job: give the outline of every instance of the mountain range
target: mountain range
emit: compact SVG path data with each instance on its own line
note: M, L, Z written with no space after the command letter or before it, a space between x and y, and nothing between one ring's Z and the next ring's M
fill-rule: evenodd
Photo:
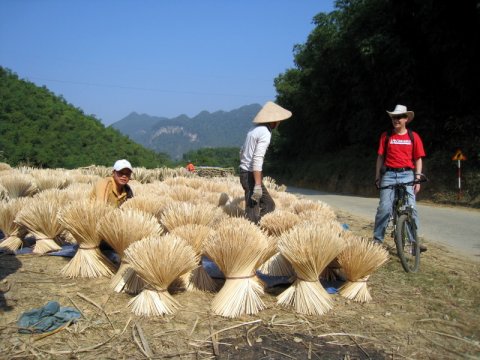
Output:
M181 115L174 118L159 117L133 112L124 118L110 125L137 143L156 152L167 153L172 159L177 160L181 159L183 154L189 151L207 147L213 148L218 147L241 147L247 132L252 125L252 120L261 108L260 104L251 104L229 111L218 111L211 113L206 110L191 118L186 115Z

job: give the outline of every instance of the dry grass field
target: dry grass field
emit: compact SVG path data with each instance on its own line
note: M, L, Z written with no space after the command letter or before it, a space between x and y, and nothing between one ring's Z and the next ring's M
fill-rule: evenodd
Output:
M224 318L211 313L210 306L214 293L180 292L173 295L183 306L174 316L144 318L135 316L127 306L131 296L124 293L113 293L109 287L109 279L67 279L58 274L69 259L55 256L0 254L0 359L200 359L458 359L477 359L480 355L480 264L469 262L425 239L430 249L422 256L420 273L406 275L391 248L389 261L370 277L368 284L373 299L370 303L362 304L347 300L339 295L333 295L334 308L322 316L305 316L278 306L275 297L286 288L279 286L267 289L262 299L268 307L257 315L234 319ZM78 309L82 315L80 320L53 333L39 334L20 334L15 322L24 311L43 306L50 300ZM349 225L351 231L359 235L369 236L373 224L345 213L337 213L338 220ZM386 244L393 246L391 239Z

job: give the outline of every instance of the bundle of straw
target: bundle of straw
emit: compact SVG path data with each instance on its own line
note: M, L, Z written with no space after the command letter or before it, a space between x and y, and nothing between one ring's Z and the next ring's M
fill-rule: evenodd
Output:
M39 198L33 198L19 211L14 221L26 228L35 237L36 241L34 246L32 252L38 254L43 254L48 252L60 250L61 237L60 236L64 229L58 218L57 214L61 206L60 200L52 193L46 194L54 196L46 196Z
M292 205L294 212L298 214L303 220L310 220L330 222L336 219L336 215L332 208L327 204L321 201L315 201L300 199Z
M167 197L163 197L153 194L148 195L144 194L142 195L136 196L130 199L122 205L122 209L136 209L141 211L153 215L159 222L160 220L164 209L167 203L171 202L171 199Z
M289 230L301 221L298 215L284 210L276 210L263 216L259 224L262 229L269 235L273 237L277 244L279 236ZM281 253L277 252L273 256L264 263L258 270L262 273L272 276L291 276L295 274L291 265Z
M232 318L247 314L256 314L265 307L260 297L263 292L263 287L254 270L274 251L274 243L268 241L267 236L254 224L243 218L229 218L224 220L219 224L215 234L205 241L205 254L216 263L225 276L226 282L220 291L212 301L212 311L219 315Z
M81 277L93 278L103 276L112 276L115 269L114 264L100 251L99 246L101 239L97 230L97 225L103 216L114 209L107 205L87 200L80 200L71 203L63 208L59 214L59 221L71 234L79 245L79 247L75 255L60 272L68 278Z
M135 271L147 284L143 291L129 302L134 314L144 316L158 316L175 313L180 305L168 292L168 287L175 279L197 267L199 259L192 248L180 237L170 234L163 236L151 236L131 244L125 251L125 258Z
M106 214L98 223L98 230L99 236L111 246L119 256L121 260L120 268L112 279L111 284L112 289L117 292L124 290L128 293L137 294L143 287L143 283L130 266L124 259L124 251L130 244L145 237L156 235L158 236L162 234L163 230L159 223L153 215L134 209L126 209L122 207L122 209L116 209Z
M66 187L71 181L66 171L54 169L38 169L31 172L31 174L37 187L39 191L50 189L61 189Z
M174 201L185 202L192 202L194 201L202 195L199 191L189 187L185 185L175 185L170 187L168 194Z
M209 204L196 204L185 202L173 202L165 207L161 220L162 224L167 231L171 231L178 226L190 224L204 225L208 226L212 224L219 215L215 207Z
M228 202L223 206L222 207L223 211L228 215L232 217L244 217L245 215L245 205L244 196L240 197L236 197L235 199L234 197L232 201Z
M14 251L22 247L23 243L22 239L26 234L26 229L14 221L18 213L26 204L28 200L25 198L12 199L10 202L0 202L0 229L4 235L4 240L0 244L0 249L10 251Z
M11 199L21 197L28 197L32 195L37 192L37 188L33 182L33 178L30 176L16 172L7 172L9 173L0 177L0 183L7 192L6 199Z
M204 225L188 224L174 228L171 233L184 239L193 249L198 257L200 258L203 252L204 243L206 239L213 235L214 230ZM217 290L217 285L213 279L211 278L203 267L200 259L199 265L191 272L184 275L184 282L186 290L195 290L211 292Z
M371 296L367 286L367 281L371 274L387 262L389 256L388 251L381 246L370 241L350 233L346 233L345 238L347 245L338 256L338 260L348 281L340 288L340 295L352 300L365 303L371 301Z
M321 315L328 311L332 306L332 301L329 295L322 286L319 281L319 276L325 267L338 255L345 245L345 242L339 237L336 225L326 224L310 223L306 222L296 226L286 233L281 236L278 245L281 252L291 263L297 276L295 282L286 290L277 297L278 304L286 306L293 306L296 311L303 314L312 315Z

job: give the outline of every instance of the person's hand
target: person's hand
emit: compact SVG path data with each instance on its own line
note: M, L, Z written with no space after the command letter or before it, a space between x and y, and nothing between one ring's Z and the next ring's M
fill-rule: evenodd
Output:
M380 187L380 180L378 177L375 181L375 185L378 190Z
M255 185L253 191L252 196L251 194L251 199L256 202L260 202L259 201L262 196L262 189L261 185Z
M420 190L420 186L421 188L420 184L415 184L413 187L415 196Z

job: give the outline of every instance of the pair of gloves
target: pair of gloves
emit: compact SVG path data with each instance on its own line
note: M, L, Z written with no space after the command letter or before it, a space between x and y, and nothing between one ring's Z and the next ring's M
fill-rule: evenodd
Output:
M252 200L258 203L262 196L262 186L260 185L255 185L251 197Z

